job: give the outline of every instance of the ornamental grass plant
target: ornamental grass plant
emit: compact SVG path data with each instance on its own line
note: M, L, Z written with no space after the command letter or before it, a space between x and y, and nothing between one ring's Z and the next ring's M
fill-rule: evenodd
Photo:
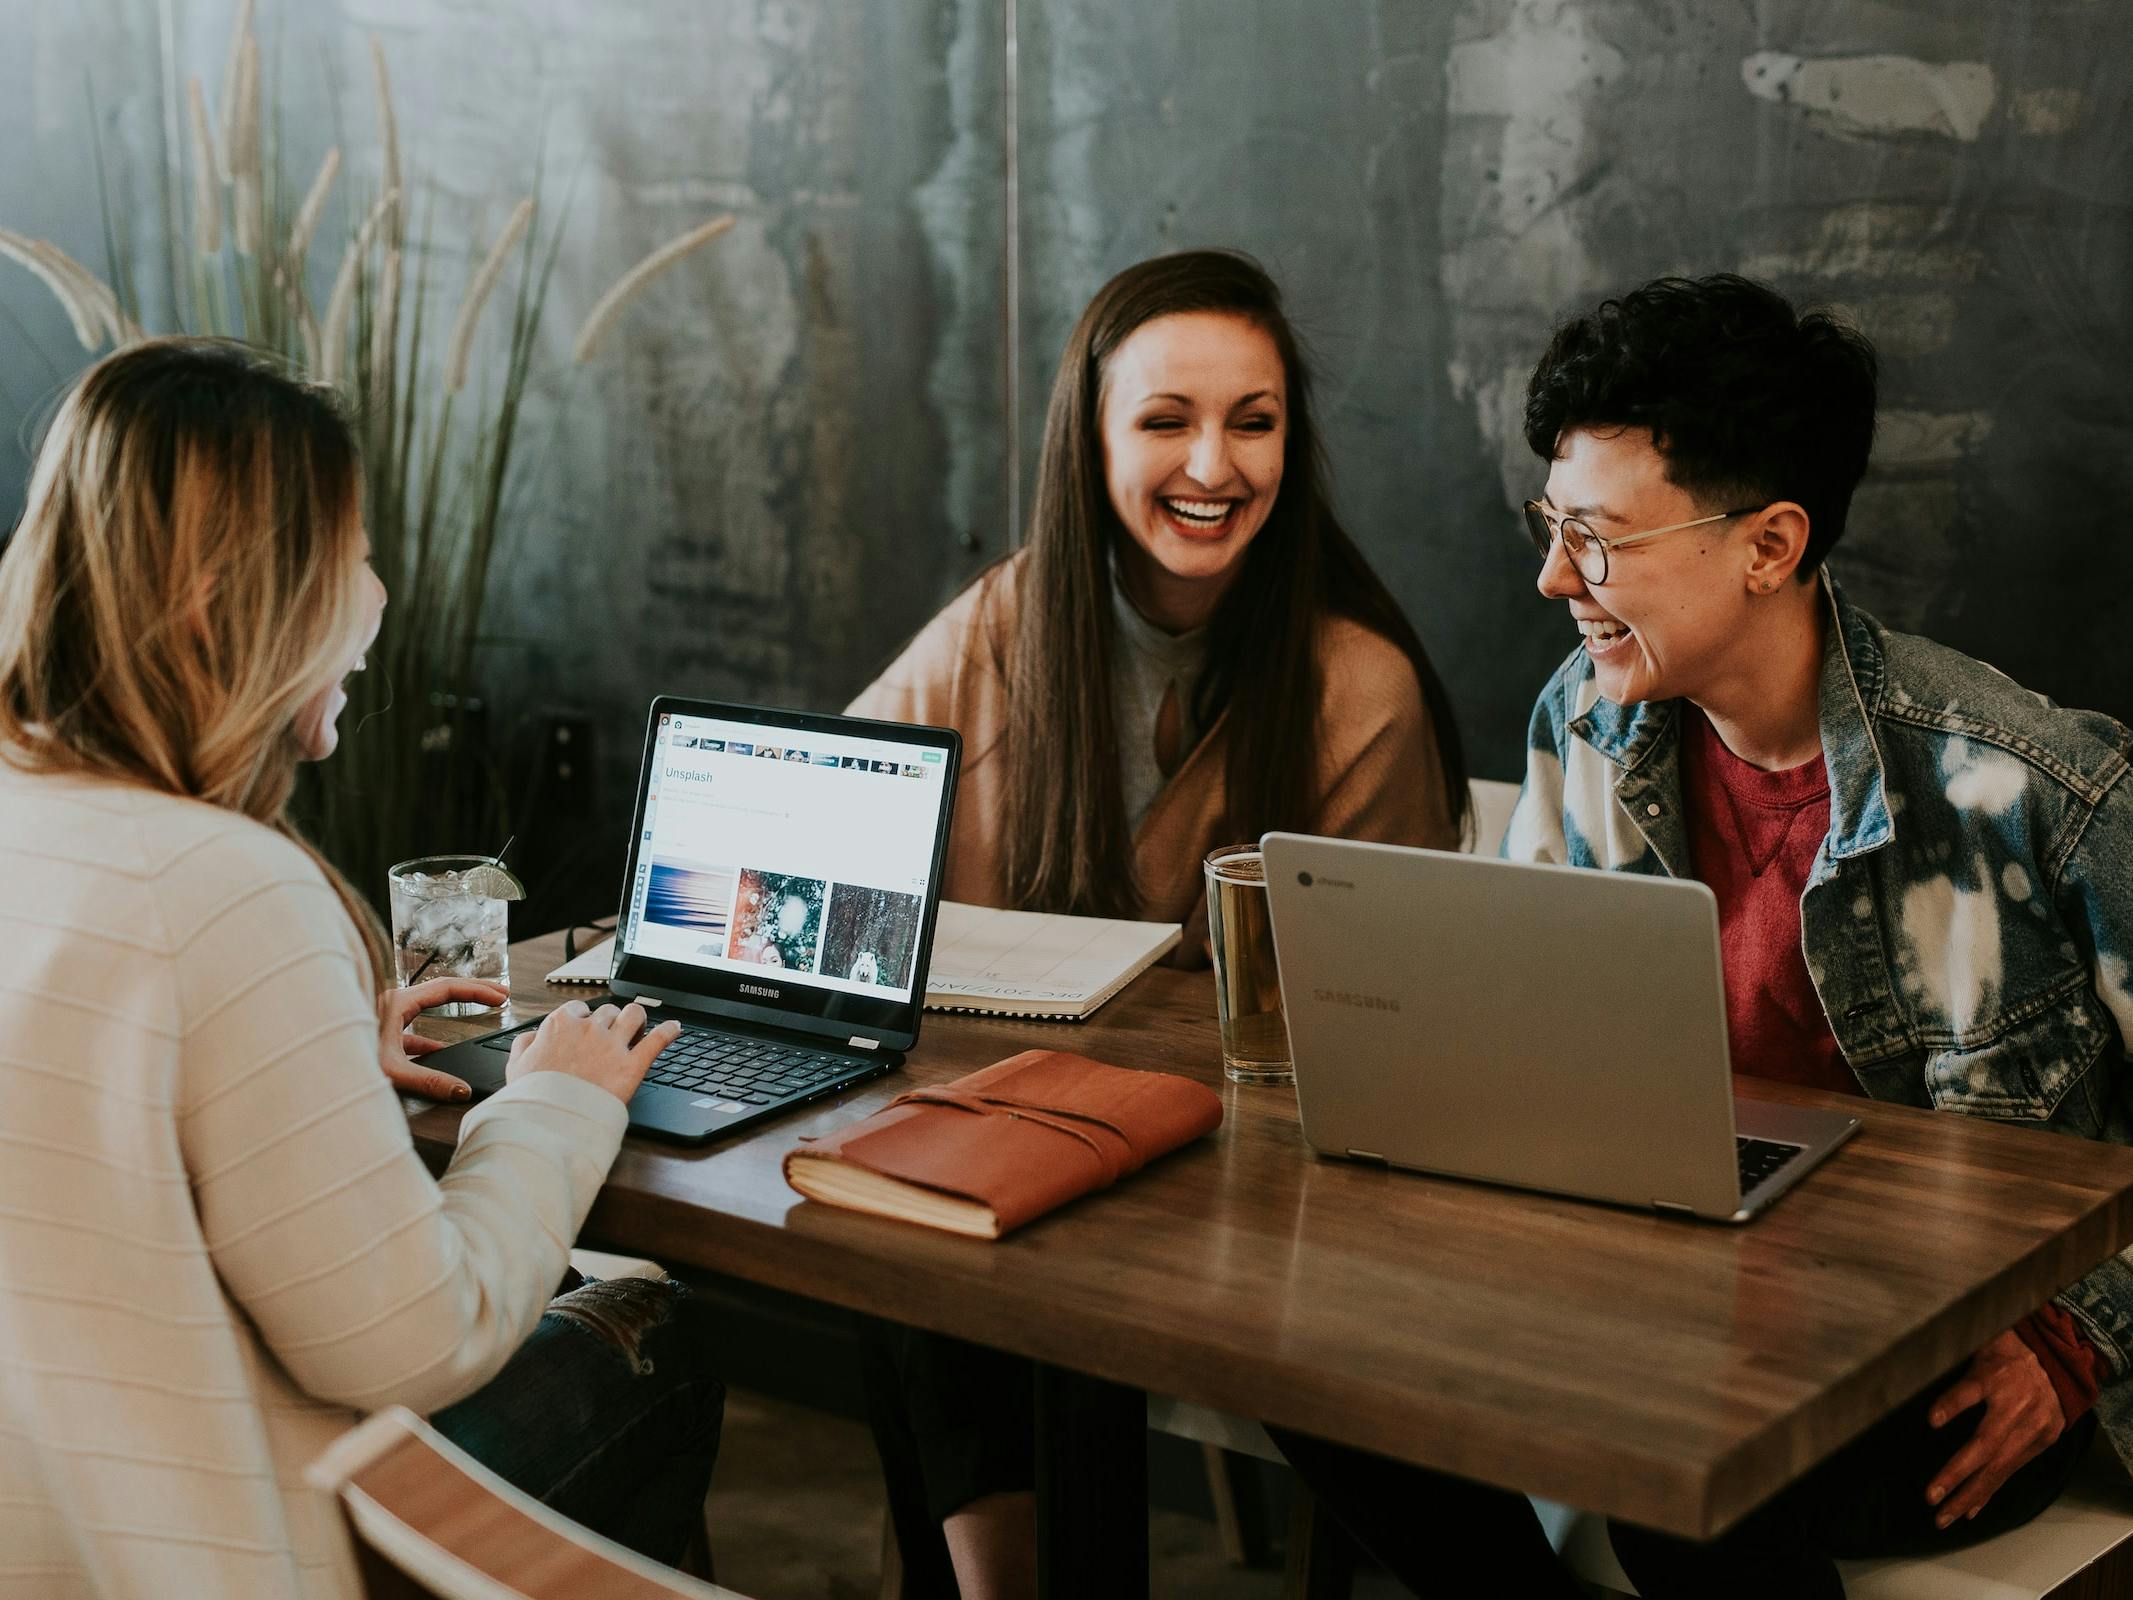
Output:
M54 245L0 228L0 256L24 267L56 298L87 352L164 333L234 338L278 353L294 370L338 389L363 441L366 516L375 566L391 597L365 671L350 681L337 756L307 773L296 803L311 837L383 909L391 864L441 850L493 850L508 831L500 752L485 730L477 692L485 603L506 530L515 445L564 229L543 226L540 175L486 247L471 237L440 249L429 204L411 230L409 196L421 186L406 172L384 47L368 42L379 176L367 192L345 177L341 149L332 148L301 191L286 179L279 107L265 84L252 0L239 0L218 97L195 75L183 86L185 144L181 192L166 194L169 291L160 310L145 309L139 287L146 267L114 212L102 148L95 150L107 271L102 277ZM597 301L572 343L572 364L593 359L606 334L642 289L733 226L724 215L700 224L649 254ZM309 292L327 242L340 244L322 314ZM450 321L437 339L442 284L470 262ZM502 321L501 353L480 335Z

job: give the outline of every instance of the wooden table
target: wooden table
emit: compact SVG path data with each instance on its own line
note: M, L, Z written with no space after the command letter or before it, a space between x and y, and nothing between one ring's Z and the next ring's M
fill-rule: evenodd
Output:
M1100 1380L1071 1399L1115 1445L1130 1390L1170 1394L1683 1535L1712 1536L2133 1237L2133 1151L2008 1126L1755 1083L1750 1094L1855 1111L1863 1131L1753 1225L1711 1225L1314 1158L1302 1141L1292 1090L1226 1085L1219 1070L1209 976L1156 970L1080 1026L931 1015L905 1069L728 1143L692 1149L629 1139L587 1224L587 1240L735 1276L1031 1356L1057 1381ZM909 1086L945 1080L1035 1044L1197 1077L1223 1090L1227 1119L1216 1135L1002 1242L974 1241L804 1202L782 1182L779 1161L796 1140L869 1114ZM539 979L562 958L559 934L513 947L515 1013L530 1017L574 996ZM460 1112L438 1106L413 1120L432 1161L448 1153ZM1122 1488L1139 1489L1137 1448Z

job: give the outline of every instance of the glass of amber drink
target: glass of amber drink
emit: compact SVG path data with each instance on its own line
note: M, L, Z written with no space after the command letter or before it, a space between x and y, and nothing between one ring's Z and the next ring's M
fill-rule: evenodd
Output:
M1241 1083L1274 1084L1293 1083L1294 1071L1278 975L1262 855L1257 845L1237 845L1210 852L1204 864L1211 958L1215 976L1224 1068L1229 1080Z

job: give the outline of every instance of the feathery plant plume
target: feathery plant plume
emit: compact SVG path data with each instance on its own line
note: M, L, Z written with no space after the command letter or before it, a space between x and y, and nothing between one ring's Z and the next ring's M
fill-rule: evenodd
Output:
M372 313L371 342L369 364L371 405L378 408L376 415L389 415L393 398L393 381L396 362L402 252L396 248L387 248L378 291Z
M387 68L381 40L374 34L369 38L381 151L381 189L385 194L397 197L402 189L399 139ZM387 232L387 242L396 247L401 241L402 227L396 198L394 213Z
M443 385L447 394L457 394L465 385L474 332L482 311L512 252L529 228L534 212L534 201L529 197L518 204L469 286L449 339L443 373Z
M31 240L28 247L51 271L56 278L64 279L72 290L76 301L89 318L94 345L100 345L106 337L123 343L124 330L118 316L116 296L82 264L47 240Z
M204 91L198 76L188 78L188 103L192 137L195 181L194 191L193 240L199 256L214 256L221 246L221 208L218 177L219 160L211 131Z
M284 255L292 278L300 276L325 203L337 177L341 163L340 148L336 146L329 149L316 176L299 209L291 229Z
M78 305L88 318L92 333L92 348L101 345L105 339L117 337L115 298L84 266L47 240L30 240L27 245L35 257L51 270L52 281L64 280Z
M239 90L245 48L252 35L254 0L240 0L233 22L226 50L224 71L220 83L221 103L217 171L220 181L227 185L234 181L235 175L233 151L238 141Z
M38 242L7 230L0 230L0 254L14 260L35 274L44 282L67 316L77 339L86 350L95 351L101 343L100 319L95 310L83 302L78 285L69 273L56 267L38 247Z
M310 243L316 232L321 213L338 174L341 160L338 145L329 149L312 184L298 210L280 260L274 270L274 282L293 321L302 346L304 367L316 373L321 355L321 331L304 288Z
M331 290L320 336L318 375L329 384L339 382L343 374L343 353L354 304L358 279L377 227L397 200L397 191L389 191L374 204L349 243Z
M587 316L573 342L572 361L579 365L593 358L608 329L618 319L622 310L650 281L735 225L735 215L727 214L692 229L653 251L623 276L606 292Z
M241 52L234 113L230 116L231 134L225 156L232 175L233 190L232 205L234 248L240 256L255 256L261 244L263 202L259 119L260 67L256 40L247 34Z
M140 330L123 311L114 291L85 266L48 241L29 241L29 248L58 274L67 278L74 286L82 306L91 313L99 329L98 342L107 335L115 347L140 337Z

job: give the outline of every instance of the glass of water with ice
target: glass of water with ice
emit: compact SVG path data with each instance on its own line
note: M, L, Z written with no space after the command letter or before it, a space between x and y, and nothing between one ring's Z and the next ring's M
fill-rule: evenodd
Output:
M468 855L440 855L403 862L390 869L390 907L398 979L402 987L440 977L474 978L508 987L507 902L525 895L517 879L491 858ZM444 1017L476 1015L495 1009L472 1002L454 1002L432 1009Z

